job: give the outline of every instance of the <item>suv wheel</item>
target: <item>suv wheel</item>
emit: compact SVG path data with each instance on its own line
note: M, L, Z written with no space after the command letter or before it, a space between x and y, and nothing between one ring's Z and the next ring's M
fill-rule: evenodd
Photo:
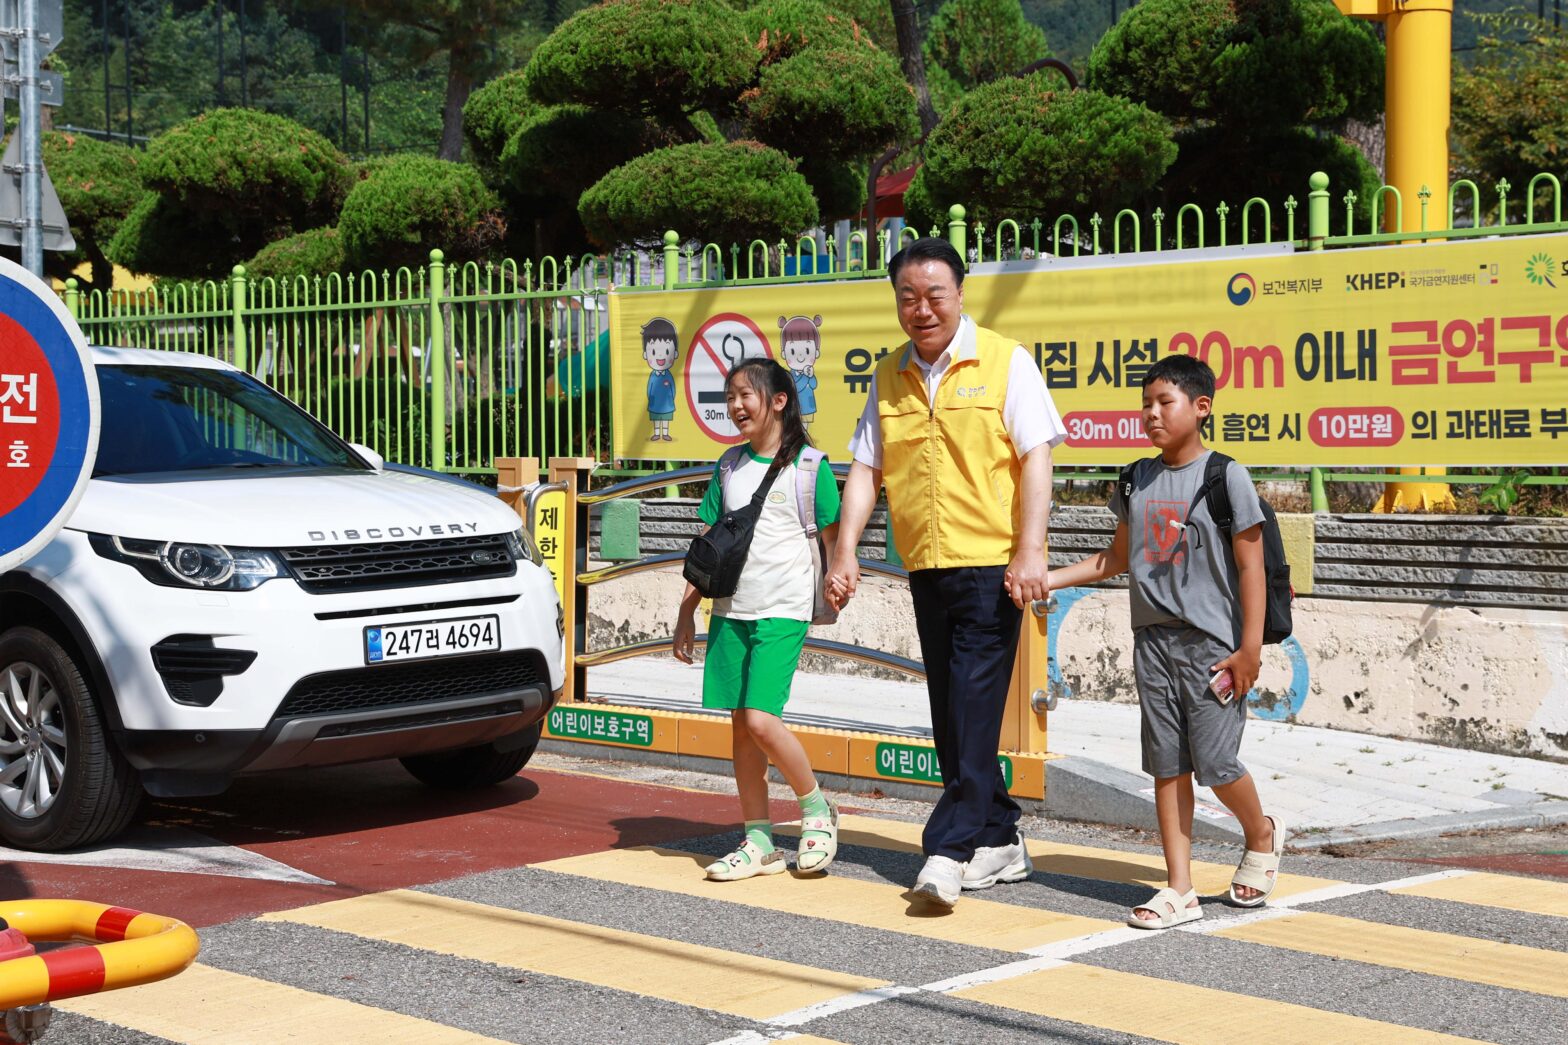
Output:
M65 649L46 633L30 627L16 627L0 635L0 839L17 848L51 851L90 844L122 831L136 812L142 793L137 775L111 741L86 679Z
M452 751L401 758L400 762L412 776L430 786L443 789L468 789L498 784L516 775L529 761L537 748L540 737L540 727L535 726L522 747L501 751L492 742Z

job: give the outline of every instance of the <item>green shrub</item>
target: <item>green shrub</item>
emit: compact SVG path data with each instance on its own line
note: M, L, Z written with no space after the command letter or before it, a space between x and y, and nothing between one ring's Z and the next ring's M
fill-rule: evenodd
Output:
M414 268L427 264L431 249L442 248L451 264L476 259L492 253L506 232L499 201L473 166L417 156L400 156L356 185L344 202L339 228L348 265L352 268Z
M795 156L852 156L878 153L893 142L915 138L920 132L913 91L904 79L895 58L867 47L821 49L799 54L764 69L756 91L748 93L745 103L747 119L754 136Z
M645 119L569 105L538 109L526 116L503 149L499 159L499 176L509 193L530 198L543 195L575 198L581 191L601 178L604 174L645 151L654 142L656 132Z
M463 131L474 158L483 167L493 167L498 163L508 142L517 131L539 108L528 97L523 70L516 70L495 78L477 89L471 94L463 110Z
M964 90L998 79L1015 75L1034 62L1050 55L1044 31L1026 20L1018 0L948 0L931 20L923 47L927 67L939 66Z
M674 229L684 238L727 245L761 238L769 241L794 235L818 223L818 210L809 185L788 156L755 141L743 141L720 144L696 143L663 148L636 158L612 171L582 194L578 210L588 234L605 247L631 242L649 245L660 243L666 230Z
M85 135L51 131L43 134L41 141L42 157L63 208L73 227L100 241L107 242L124 219L142 198L146 191L140 175L141 153L126 146L100 141Z
M346 262L342 237L336 228L321 228L296 234L268 245L246 264L247 275L254 280L269 279L292 282L300 278L324 277L345 270Z
M764 0L742 12L742 20L749 38L759 54L761 63L765 67L806 51L819 52L829 49L857 48L877 49L869 33L859 28L853 17L819 0Z

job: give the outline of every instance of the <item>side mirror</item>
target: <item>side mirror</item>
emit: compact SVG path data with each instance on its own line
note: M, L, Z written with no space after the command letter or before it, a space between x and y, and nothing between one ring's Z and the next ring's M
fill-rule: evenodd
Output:
M377 471L384 470L385 460L379 453L365 445L357 443L349 443L350 446L360 458L372 468Z

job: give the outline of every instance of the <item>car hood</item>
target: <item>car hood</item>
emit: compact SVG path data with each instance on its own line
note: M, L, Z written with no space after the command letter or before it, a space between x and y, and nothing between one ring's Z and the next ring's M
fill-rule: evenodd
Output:
M134 538L253 547L276 547L408 540L509 532L522 525L517 514L496 497L472 485L432 476L389 471L363 472L292 471L285 474L234 473L218 476L165 474L94 478L67 525L72 529Z

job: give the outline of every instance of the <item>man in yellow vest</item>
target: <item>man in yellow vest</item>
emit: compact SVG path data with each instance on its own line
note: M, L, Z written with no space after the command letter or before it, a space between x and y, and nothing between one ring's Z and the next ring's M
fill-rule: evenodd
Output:
M1008 793L997 758L1002 718L1018 641L1023 607L1046 595L1045 545L1051 486L1051 451L1066 435L1036 362L1015 340L977 326L963 311L964 263L955 249L941 238L915 240L888 263L901 326L910 341L879 363L850 449L854 459L843 493L839 537L826 582L830 599L841 605L853 596L859 577L855 548L885 482L894 542L910 574L910 586L927 677L934 738L945 788L924 830L925 865L916 880L915 893L946 907L955 905L961 892L1027 878L1033 867L1017 826L1021 810Z

